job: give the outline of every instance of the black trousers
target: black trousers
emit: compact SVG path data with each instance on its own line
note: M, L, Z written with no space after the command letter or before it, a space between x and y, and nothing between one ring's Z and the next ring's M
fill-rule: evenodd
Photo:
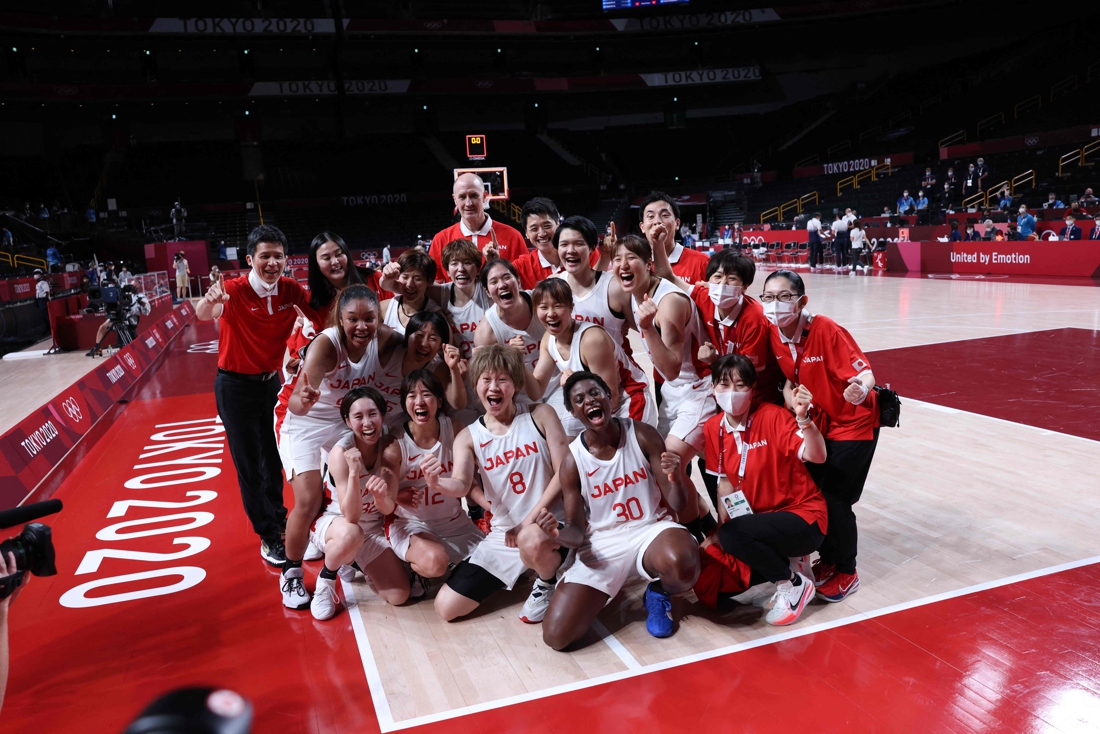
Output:
M278 377L262 381L219 370L215 382L215 396L218 411L225 429L231 456L236 468L244 509L257 535L266 540L278 540L285 525L287 510L283 502L283 486L282 469L273 422L274 410L281 385Z
M821 258L822 243L819 234L812 232L808 234L809 258L808 262L810 267L817 267Z
M836 263L837 267L842 267L848 264L848 253L850 246L850 238L846 230L843 232L838 232L833 242L833 248L836 259Z
M755 576L773 582L791 580L792 574L789 563L789 557L808 555L820 547L824 537L816 523L809 523L795 513L779 511L744 515L729 520L718 529L718 539L723 550L751 567Z
M828 456L824 463L806 465L824 495L828 510L828 533L819 550L822 562L834 564L841 573L855 573L858 538L856 517L852 507L860 498L875 451L879 435L879 428L874 428L873 439L860 441L826 441Z

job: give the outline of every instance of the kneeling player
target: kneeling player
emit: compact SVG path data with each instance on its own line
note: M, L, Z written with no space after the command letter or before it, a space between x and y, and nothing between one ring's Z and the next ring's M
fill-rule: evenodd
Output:
M369 387L359 387L348 392L341 404L341 414L351 433L346 434L329 453L329 468L336 496L331 498L313 526L310 540L324 552L324 562L310 606L314 617L321 620L332 618L336 611L335 579L342 566L356 562L377 594L390 604L403 604L409 596L409 579L401 562L390 547L383 529L383 518L395 510L398 478L381 464L386 444L392 440L382 434L387 402L378 391ZM292 579L300 585L301 576Z
M640 422L613 417L610 389L597 374L579 371L568 378L565 388L565 403L586 429L569 446L570 452L561 463L560 476L567 524L559 529L556 520L547 513L540 514L536 523L562 546L578 548L576 561L564 574L544 622L543 640L558 651L583 637L598 613L631 577L638 576L650 582L646 590L647 629L654 637L667 637L674 632L670 595L691 589L699 573L699 548L689 532L670 518L665 503L675 511L681 509L694 495L681 482L680 456L668 450L655 428ZM590 537L585 538L586 516ZM652 469L659 458L659 470Z
M444 479L438 460L429 456L421 463L429 490L459 497L466 495L474 480L475 466L481 476L483 489L493 512L491 531L466 560L459 564L435 598L435 609L446 622L468 614L499 589L511 589L526 568L533 568L539 576L520 614L521 620L533 623L543 620L563 557L559 545L533 521L544 510L561 515L560 490L555 471L567 453L567 441L555 410L550 405L517 406L514 399L524 383L524 363L520 352L512 347L495 344L478 348L470 362L469 377L487 413L459 434L453 448L454 464L451 477Z
M452 448L455 442L455 430L452 419L441 414L444 403L444 386L432 371L424 369L414 371L405 377L401 390L402 403L409 418L395 440L386 449L383 462L399 479L399 493L403 498L386 533L396 555L410 565L412 573L411 596L417 599L428 592L428 579L444 576L450 563L458 563L467 557L485 536L466 514L459 498L428 490L423 465L429 455L439 463L442 476L449 476L453 465ZM404 497L410 495L408 504Z

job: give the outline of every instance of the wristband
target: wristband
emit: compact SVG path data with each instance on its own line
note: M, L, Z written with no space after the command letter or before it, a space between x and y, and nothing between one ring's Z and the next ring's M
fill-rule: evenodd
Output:
M805 419L801 419L796 416L796 423L799 428L804 428L813 423L813 422L809 415Z
M852 404L859 405L863 403L866 399L869 394L870 389L861 381L855 383L861 390L861 397Z

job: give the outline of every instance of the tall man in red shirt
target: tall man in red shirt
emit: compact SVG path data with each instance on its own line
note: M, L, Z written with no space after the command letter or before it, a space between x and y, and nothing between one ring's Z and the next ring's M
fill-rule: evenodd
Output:
M287 243L282 231L264 224L249 233L247 261L252 269L248 275L213 285L195 307L198 320L220 319L218 370L214 388L218 412L226 432L230 453L237 471L245 512L261 541L261 556L272 566L281 567L286 561L282 538L288 510L284 507L282 469L273 424L273 414L281 384L279 377L286 340L293 328L299 309L308 309L308 296L294 279L281 276L286 260Z
M442 261L442 249L453 240L467 239L473 242L484 256L487 247L493 245L497 257L512 261L528 252L522 235L511 226L498 222L494 222L485 210L485 186L481 178L469 172L459 176L454 183L452 196L461 221L435 234L430 245L430 254L437 264L436 277L437 282L446 282L450 280Z
M654 251L659 244L664 247L669 262L675 275L690 284L707 281L706 271L709 260L703 253L687 248L675 242L675 234L680 228L680 210L673 198L664 192L653 191L641 201L639 227Z

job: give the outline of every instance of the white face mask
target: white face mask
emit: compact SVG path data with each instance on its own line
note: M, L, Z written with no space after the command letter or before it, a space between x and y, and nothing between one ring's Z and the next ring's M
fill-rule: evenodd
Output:
M797 305L797 301L787 302L777 300L769 302L763 303L764 314L768 320L777 326L782 327L787 326L796 321L798 317Z
M1026 214L1027 210L1025 207L1021 207L1018 211L1022 214Z
M720 408L726 413L732 415L740 415L746 410L750 403L752 395L752 391L726 391L724 392L715 392L715 398Z
M729 309L738 304L741 300L743 290L743 286L738 286L712 283L708 285L709 294L710 300L714 303L716 307L723 309Z

